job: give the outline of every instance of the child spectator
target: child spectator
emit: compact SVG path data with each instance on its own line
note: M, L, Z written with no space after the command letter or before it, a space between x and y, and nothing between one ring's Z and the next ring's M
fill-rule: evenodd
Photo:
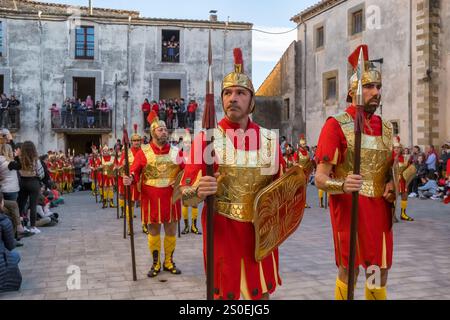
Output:
M438 186L436 182L436 177L434 173L435 172L429 172L427 176L423 178L422 179L422 183L423 181L424 185L420 187L418 187L419 197L421 199L426 199L437 194L438 192Z

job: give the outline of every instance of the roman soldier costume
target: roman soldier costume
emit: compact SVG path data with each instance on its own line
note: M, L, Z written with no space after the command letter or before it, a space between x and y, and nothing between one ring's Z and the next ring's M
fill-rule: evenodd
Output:
M128 206L125 206L125 201L126 197L125 192L125 188L123 182L124 169L125 161L125 154L123 151L118 162L119 178L119 183L118 187L119 197L119 205L122 213L122 215L125 211L127 223L129 221L128 216ZM134 212L135 203L140 200L140 193L138 189L138 184L133 184L135 185L130 186L131 193L132 209L131 208L133 216ZM132 167L135 157L135 156L141 148L140 147L136 148L132 146L130 149L132 151L128 153L128 159L130 167ZM137 132L137 124L134 124L134 132L131 137L132 145L135 140L141 141L141 136ZM148 234L147 226L144 222L142 212L141 217L142 228L144 233Z
M114 208L116 207L113 202L114 194L113 188L115 183L115 176L114 172L115 158L111 154L111 152L107 145L105 145L102 150L101 163L102 178L101 179L101 188L103 191L103 195L102 200L103 204L102 208L107 208L108 199L109 201L109 207Z
M364 124L361 137L361 174L363 181L362 188L359 192L359 204L357 238L357 246L355 268L361 265L365 269L371 266L377 266L381 269L390 269L392 264L393 244L392 221L392 205L383 196L385 191L386 183L392 179L392 141L393 136L391 124L377 115L364 111ZM325 191L330 194L329 203L335 250L335 259L337 267L343 267L348 271L349 257L350 227L352 200L352 194L344 194L344 181L353 171L354 146L355 144L354 121L356 114L356 106L351 103L345 111L328 118L320 134L316 155L316 161L318 165L325 163L332 165L332 175L326 182ZM374 84L381 87L381 73L374 68L368 61L368 48L365 54L365 68L362 72L362 86ZM358 77L356 73L357 61L353 59L365 46L361 46L349 58L356 72L350 80L351 98L356 95L358 84ZM371 289L366 285L366 299L386 299L386 287ZM337 278L335 291L336 299L347 299L347 284Z
M263 210L259 205L259 195L263 196L262 190L275 182L284 172L285 164L276 135L271 131L261 127L249 119L245 133L251 135L251 139L239 138L240 125L224 117L218 124L218 128L214 129L214 139L212 143L215 151L214 171L220 173L217 192L215 196L214 231L214 299L239 299L242 293L245 299L259 300L265 294L272 293L281 282L279 274L277 241L279 234L274 230L279 230L273 218L271 225L273 228L271 234L272 238L262 240L259 236L269 230L264 223L259 223L264 216L271 216L272 207L278 212L277 199L272 195ZM185 205L196 205L202 201L197 194L197 188L200 178L206 174L206 164L203 156L206 146L205 132L201 132L194 140L184 174L181 181L183 188L182 197ZM244 72L241 49L235 49L235 70L224 77L222 85L222 94L228 87L243 87L252 93L251 112L255 109L254 87L250 79ZM206 203L203 207L202 219L205 267L207 258ZM290 214L289 209L295 208L295 214L303 215L305 198L301 198L299 206L286 205L287 216L295 220ZM271 243L270 248L263 248L262 243ZM300 167L292 167L295 172L301 171ZM301 183L305 184L305 176L301 175ZM286 193L279 193L280 198ZM254 213L254 204L257 208ZM295 189L293 184L291 190Z
M198 207L199 206L195 205L189 206L182 202L182 214L184 222L184 228L181 234L187 234L190 232L198 235L202 234L197 227ZM186 133L183 138L183 145L182 150L185 161L187 161L189 156L192 142L190 131L189 129L186 129ZM192 223L189 227L189 207L191 207L191 215Z
M394 169L394 177L397 186L398 192L401 196L401 212L400 219L406 221L414 221L414 219L407 215L406 211L408 203L408 186L409 184L415 176L416 172L416 169L414 165L406 159L402 153L403 147L400 142L400 138L401 137L397 136L394 141L393 145L394 151L393 149ZM394 221L397 222L398 220L394 214Z
M147 119L150 125L150 132L153 140L148 144L142 145L140 150L134 155L133 163L130 169L130 173L133 179L133 183L139 186L141 194L141 215L143 224L162 224L176 222L181 218L181 201L172 201L175 180L180 171L184 168L184 164L182 160L182 155L177 148L172 146L168 142L164 146L160 146L155 142L156 136L155 131L160 127L166 127L165 122L160 120L153 110L149 115ZM148 233L148 244L153 260L153 264L148 274L149 277L156 277L162 269L173 274L180 274L181 272L175 265L173 258L176 245L176 236L170 236L166 234L163 241L164 245L165 256L164 263L161 265L161 241L160 234L156 235Z

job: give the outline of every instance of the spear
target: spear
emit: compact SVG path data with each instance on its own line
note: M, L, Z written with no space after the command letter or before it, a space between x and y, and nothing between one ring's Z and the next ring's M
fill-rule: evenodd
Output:
M98 199L97 182L97 164L96 162L97 160L95 152L93 150L93 166L92 171L93 169L94 183L94 189L95 199L96 203L98 203Z
M209 32L208 57L208 75L206 83L206 93L205 104L202 127L206 130L206 149L211 144L213 135L213 130L216 126L216 122L214 100L214 86L212 72L212 59L211 36L211 29ZM207 212L206 222L207 228L207 237L206 246L207 252L206 256L207 290L207 300L214 300L214 219L214 195L211 195L206 198ZM214 166L211 160L206 165L206 175L213 177L214 175ZM211 153L214 158L214 149Z
M118 220L119 218L119 189L118 191L119 183L119 171L117 167L116 170L116 175L115 179L116 183L116 205L116 214ZM115 161L117 165L118 163L118 146L116 146L115 149Z
M364 115L363 110L364 101L363 99L362 76L365 69L365 58L364 49L367 50L367 46L360 46L357 68L358 87L356 93L357 102L356 108L357 110L354 123L355 144L353 170L353 174L358 175L360 174L361 151L361 135L363 128ZM351 214L350 237L349 262L348 269L348 293L347 300L354 300L354 283L355 267L356 243L358 224L358 212L359 192L357 191L352 193L352 207Z
M133 280L135 281L137 280L136 271L135 253L134 242L133 219L132 208L131 193L131 189L130 191L131 186L125 186L126 202L126 206L128 206L128 213L129 211L128 219L130 231L131 256L132 260L132 264ZM130 175L130 167L128 154L129 152L128 148L129 142L128 133L126 127L125 120L124 118L123 127L123 133L124 155L124 168L125 174L128 178Z

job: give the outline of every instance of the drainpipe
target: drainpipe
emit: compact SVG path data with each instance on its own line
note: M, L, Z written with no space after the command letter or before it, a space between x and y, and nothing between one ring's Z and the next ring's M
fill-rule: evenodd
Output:
M44 127L43 114L44 106L43 77L44 69L43 71L44 66L43 61L43 31L41 19L42 11L39 11L38 14L39 41L40 53L39 61L40 67L40 101L38 105L38 133L39 131L38 140L38 146L39 151L43 151L43 131Z
M131 16L129 16L128 19L127 41L127 90L130 94L131 93L131 89L130 91L131 86L130 82L131 82L130 74L131 74L130 70L131 66L130 61L130 43L131 23ZM126 128L129 129L129 120L131 120L131 113L128 107L128 103L126 103L125 108L125 112Z
M413 87L412 89L413 84L412 83L413 79L412 60L412 35L413 13L413 2L414 1L410 0L410 12L409 39L409 77L408 100L408 115L409 131L409 135L408 139L410 147L411 146L413 146L413 125L412 104L412 93Z

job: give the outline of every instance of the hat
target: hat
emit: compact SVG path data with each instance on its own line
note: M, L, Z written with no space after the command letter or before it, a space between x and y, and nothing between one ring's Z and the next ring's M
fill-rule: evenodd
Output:
M149 114L147 118L148 123L150 124L150 133L153 138L154 134L154 130L155 130L160 127L165 127L166 129L166 124L164 121L160 120L159 119L159 118L154 110L152 110Z
M136 124L133 125L134 129L134 133L131 136L131 140L139 140L137 139L141 140L141 136L137 133L137 129L138 125Z
M397 135L394 139L393 144L394 149L396 147L402 148L403 147L401 143L400 142L400 137L398 136Z
M354 72L349 82L349 89L351 92L347 98L347 102L352 102L351 98L355 95L358 87L358 65L361 49L363 52L364 66L364 70L362 70L362 86L373 83L382 85L382 79L381 72L377 70L373 64L369 60L369 54L367 45L359 45L355 50L348 58L349 63L353 66Z
M244 64L242 54L242 50L239 48L233 48L234 64L234 71L225 76L222 83L222 94L225 89L231 87L239 86L247 89L252 93L251 112L253 112L255 107L255 98L254 100L255 91L252 82L249 77L249 76L244 73Z
M300 146L304 147L306 146L306 142L305 135L303 134L301 134L299 140Z

